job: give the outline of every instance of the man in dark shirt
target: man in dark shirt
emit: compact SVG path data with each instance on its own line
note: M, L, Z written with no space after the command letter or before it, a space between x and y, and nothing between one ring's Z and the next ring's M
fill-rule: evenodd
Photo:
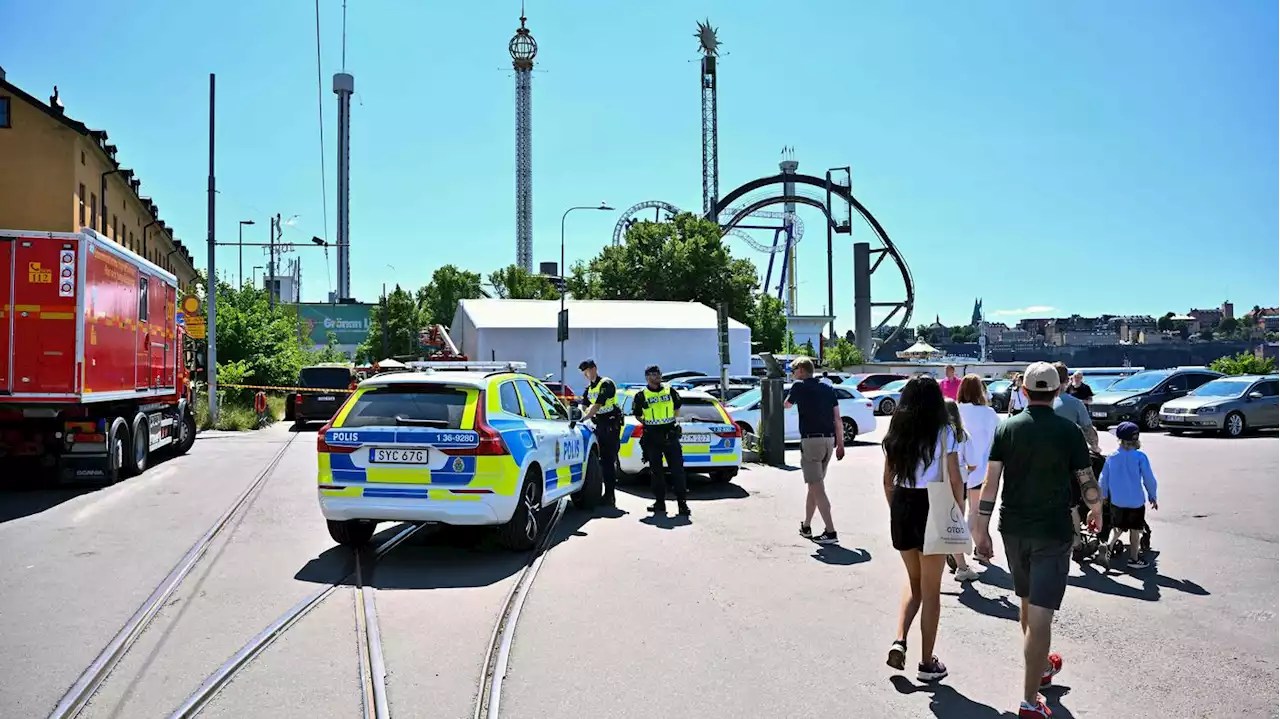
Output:
M622 412L617 400L616 385L610 378L600 376L594 359L587 359L580 363L579 368L588 383L582 399L584 408L583 421L593 420L599 451L599 460L604 493L601 503L607 507L616 507L616 471L622 425Z
M665 515L666 475L670 475L680 515L688 517L691 513L687 502L686 477L684 472L678 412L683 403L677 390L662 382L660 367L654 365L646 368L646 385L637 392L633 401L633 414L641 422L643 429L640 439L640 445L651 475L651 486L656 501L647 509L656 516Z
M1033 716L1045 706L1037 691L1050 683L1063 664L1060 655L1049 653L1053 615L1059 609L1065 592L1075 528L1072 507L1072 482L1077 483L1083 500L1089 508L1089 524L1095 528L1101 524L1101 497L1081 428L1053 411L1053 402L1062 384L1056 368L1040 361L1027 367L1023 387L1028 399L1028 410L1001 423L996 432L985 482L973 528L976 555L989 558L993 555L989 524L1003 475L1005 482L1001 504L1000 527L1016 594L1021 598L1021 622L1024 638L1024 699L1020 715Z
M789 410L794 406L798 414L801 449L801 468L807 490L805 517L800 526L800 534L820 544L838 544L838 538L832 518L830 502L825 489L825 476L832 454L841 461L845 453L842 421L834 389L815 377L813 361L807 357L799 357L791 362L792 371L797 381L792 384L784 405ZM811 523L815 510L820 513L825 525L825 532L816 536L812 536Z
M1086 405L1090 405L1095 392L1092 389L1084 380L1084 374L1078 371L1071 375L1070 381L1065 390L1065 393L1074 397Z

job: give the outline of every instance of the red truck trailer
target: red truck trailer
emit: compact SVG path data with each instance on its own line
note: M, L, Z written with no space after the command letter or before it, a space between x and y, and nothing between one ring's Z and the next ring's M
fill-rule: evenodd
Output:
M113 482L146 469L152 453L166 447L181 455L193 446L196 430L194 409L183 349L185 331L177 322L177 281L174 275L88 228L74 233L0 230L0 479L22 480L34 472L55 471L60 479Z

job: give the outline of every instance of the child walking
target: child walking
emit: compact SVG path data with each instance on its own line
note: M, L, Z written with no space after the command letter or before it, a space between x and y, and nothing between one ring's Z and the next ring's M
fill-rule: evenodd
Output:
M1117 427L1116 435L1120 442L1120 448L1107 458L1099 479L1100 491L1105 502L1109 497L1111 509L1111 528L1117 540L1124 531L1129 531L1129 557L1127 565L1130 569L1144 569L1150 565L1141 555L1141 538L1145 525L1145 505L1149 502L1152 509L1158 511L1157 494L1157 483L1147 456L1141 449L1138 426L1131 422L1123 422ZM1103 547L1099 550L1104 566L1109 564L1113 537L1102 537Z

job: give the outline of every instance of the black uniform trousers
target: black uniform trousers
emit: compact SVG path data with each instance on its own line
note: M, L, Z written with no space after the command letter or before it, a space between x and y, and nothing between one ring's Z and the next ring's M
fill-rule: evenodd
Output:
M682 503L687 500L686 476L684 470L679 428L674 425L646 426L640 440L643 456L647 463L651 474L651 486L656 502L661 503L665 501L667 480L666 475L671 474L670 479L677 501ZM664 457L666 461L666 467L664 472Z
M604 415L595 415L595 433L599 450L599 459L604 489L607 494L615 491L617 462L620 446L620 434L622 430L622 418L620 413L616 412Z

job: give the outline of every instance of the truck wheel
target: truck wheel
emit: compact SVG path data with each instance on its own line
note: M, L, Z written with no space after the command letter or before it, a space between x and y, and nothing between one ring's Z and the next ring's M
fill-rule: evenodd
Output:
M352 548L358 548L367 544L371 539L376 528L376 522L365 520L353 520L341 521L327 520L327 527L332 539L341 545Z
M127 457L130 444L128 426L123 418L118 417L113 420L107 437L106 482L110 484L115 484L124 478L127 464Z
M499 543L505 548L516 551L525 551L533 548L542 530L539 520L541 511L541 485L531 468L524 478L514 511L509 521L499 527L498 536Z
M571 497L573 505L576 509L587 510L593 509L599 502L602 497L603 490L601 469L599 465L598 453L594 448L590 454L584 469L585 475L583 485Z
M178 425L178 432L179 432L175 446L175 454L179 456L187 453L193 446L196 438L197 430L195 417L189 408L182 412Z
M132 422L130 434L132 441L129 445L129 450L125 458L125 469L130 476L140 474L145 471L148 465L150 444L149 421L145 414L139 413Z

